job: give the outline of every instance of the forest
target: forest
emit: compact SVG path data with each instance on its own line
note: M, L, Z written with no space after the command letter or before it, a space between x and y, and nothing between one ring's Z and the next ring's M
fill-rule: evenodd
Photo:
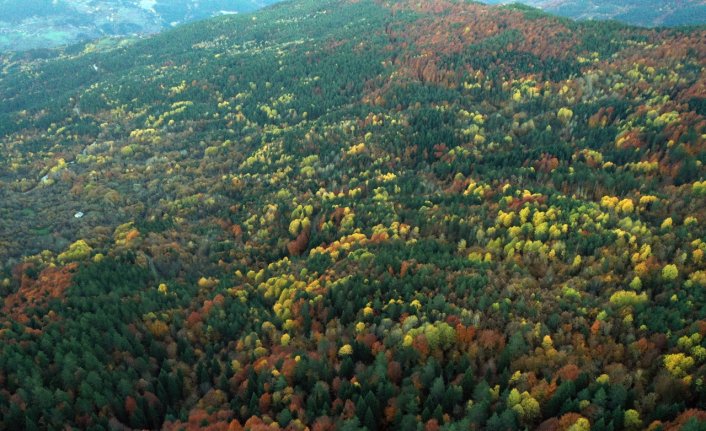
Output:
M0 429L381 431L386 430L706 430L706 27L645 29L609 22L575 22L523 6L489 6L464 0L290 0L251 14L225 16L182 26L148 38L90 42L59 49L0 54L0 402Z

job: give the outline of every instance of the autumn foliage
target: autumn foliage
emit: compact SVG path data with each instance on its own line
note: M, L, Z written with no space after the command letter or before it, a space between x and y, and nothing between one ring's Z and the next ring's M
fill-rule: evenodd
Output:
M696 429L704 424L706 361L706 116L704 28L643 29L602 22L573 22L518 5L492 7L469 1L296 0L250 15L221 17L143 39L0 58L1 219L0 265L0 429L53 429L370 430L575 430Z

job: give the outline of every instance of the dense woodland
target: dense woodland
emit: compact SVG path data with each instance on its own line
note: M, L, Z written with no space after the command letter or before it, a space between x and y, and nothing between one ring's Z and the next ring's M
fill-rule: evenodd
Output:
M293 0L250 15L224 17L184 26L149 39L92 43L62 49L0 56L0 378L0 429L86 429L335 430L704 430L706 417L706 28L644 30L611 23L576 23L517 6L491 7L460 0Z

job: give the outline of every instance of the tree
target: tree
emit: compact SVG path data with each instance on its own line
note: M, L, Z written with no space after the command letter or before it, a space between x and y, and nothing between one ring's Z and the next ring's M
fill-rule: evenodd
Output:
M678 277L679 273L678 269L677 269L676 265L672 264L669 264L662 268L662 278L668 281L672 281L676 279Z
M344 357L349 356L353 354L353 349L351 345L349 344L345 344L340 348L338 352L339 356Z
M626 429L639 429L642 425L642 421L639 414L636 410L632 409L627 409L624 414L624 421L623 423Z
M678 378L683 377L687 374L689 370L695 363L694 358L688 356L683 353L676 353L674 354L668 354L664 356L664 365L671 375Z
M568 431L590 431L591 428L590 423L586 418L581 417L572 425L568 428Z
M569 122L572 118L574 114L572 110L568 108L564 107L563 107L558 110L557 116L562 123L566 124L570 123Z
M68 249L57 257L60 262L65 263L84 260L90 256L92 249L85 240L81 239L71 244Z

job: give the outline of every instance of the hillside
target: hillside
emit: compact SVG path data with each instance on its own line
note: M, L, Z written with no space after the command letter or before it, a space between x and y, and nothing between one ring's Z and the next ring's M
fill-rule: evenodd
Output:
M505 429L579 430L700 429L706 420L706 168L706 28L658 30L558 19L523 6L494 7L458 1L292 0L252 14L214 18L143 39L88 43L63 50L0 55L0 296L0 429L153 429L430 430Z
M275 2L277 0L210 0L206 1L184 0L47 0L0 0L0 52L11 50L16 51L31 49L49 48L98 38L140 35L155 33L171 26L223 14L249 12Z
M671 26L702 25L706 24L706 1L702 0L566 0L481 0L485 3L494 4L508 4L517 2L540 8L551 13L579 20L618 20L628 24L648 27L661 26Z

